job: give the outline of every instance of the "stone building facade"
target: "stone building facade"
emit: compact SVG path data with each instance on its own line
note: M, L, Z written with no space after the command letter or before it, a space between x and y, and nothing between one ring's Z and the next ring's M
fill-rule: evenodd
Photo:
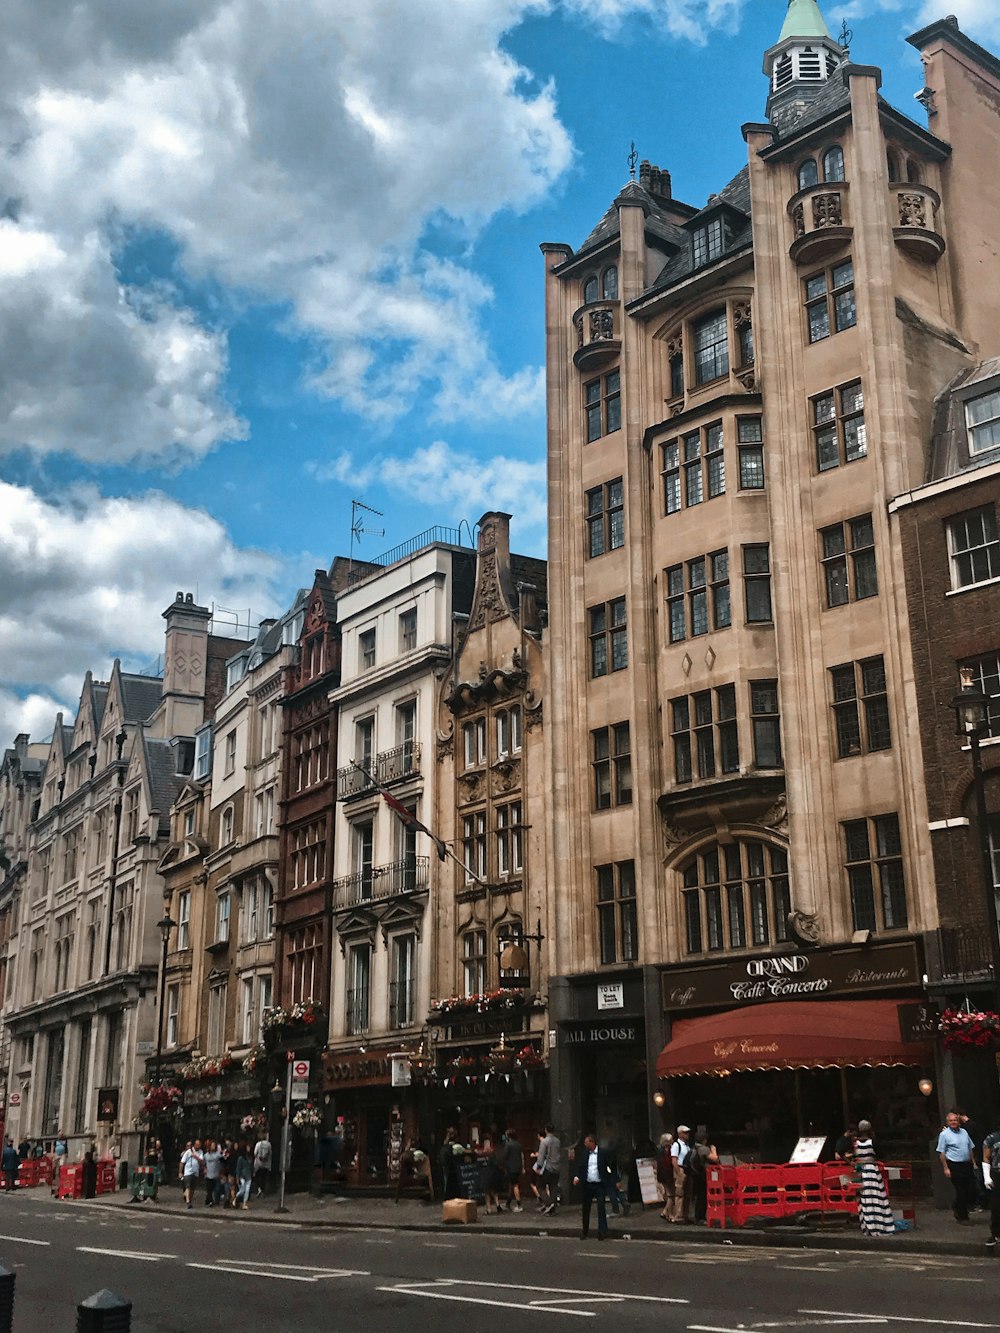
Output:
M995 248L995 211L981 206L975 185L995 123L997 62L946 21L912 38L925 57L929 127L901 114L879 97L880 71L854 62L832 37L814 0L794 0L764 67L769 79L766 121L743 125L748 164L700 209L674 199L669 173L644 162L579 249L545 244L550 534L549 878L560 928L554 941L555 1111L564 1126L592 1122L607 1139L632 1144L661 1126L652 1095L663 1092L667 1114L730 1132L736 1148L779 1154L806 1128L825 1133L875 1099L891 1103L890 1131L902 1151L921 1141L938 1111L912 1091L934 1060L927 1042L903 1039L896 1009L924 1001L925 942L939 924L923 748L912 724L919 699L899 531L889 506L926 482L936 396L996 349L982 266ZM804 1078L754 1028L782 1014L756 1001L785 996L789 1023L812 1041L814 1071ZM886 1069L856 1070L822 1032L840 1001L840 1028L879 1031ZM684 1054L713 1032L735 1078L709 1079L722 1068Z

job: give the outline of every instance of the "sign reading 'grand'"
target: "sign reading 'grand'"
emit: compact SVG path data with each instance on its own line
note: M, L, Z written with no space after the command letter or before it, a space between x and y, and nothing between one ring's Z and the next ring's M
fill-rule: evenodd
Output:
M766 1001L823 998L902 990L921 986L921 972L916 945L912 940L862 947L850 947L738 959L697 967L664 969L661 974L664 1009L672 1011L722 1007Z

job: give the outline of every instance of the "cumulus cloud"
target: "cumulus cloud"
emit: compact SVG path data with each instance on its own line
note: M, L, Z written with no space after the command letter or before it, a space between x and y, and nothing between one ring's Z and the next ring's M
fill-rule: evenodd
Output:
M475 522L483 511L495 509L511 513L513 530L543 553L546 518L546 478L544 461L522 460L500 455L485 459L456 449L443 441L436 441L403 457L380 456L360 462L348 451L342 451L328 462L307 464L307 470L316 480L368 485L376 481L391 493L396 493L450 515L456 525L463 519Z
M665 28L670 34L701 44L705 42L713 29L736 30L746 0L562 0L564 7L571 11L576 11L594 21L606 31L613 33L617 31L625 19L643 15Z
M194 592L200 603L252 608L256 618L281 611L279 590L286 572L277 557L235 545L219 521L155 492L133 499L108 498L86 487L56 501L42 498L28 488L0 483L0 660L0 744L22 729L48 735L57 706L73 711L85 670L105 675L116 655L132 668L146 664L162 651L162 610L171 603L178 588Z

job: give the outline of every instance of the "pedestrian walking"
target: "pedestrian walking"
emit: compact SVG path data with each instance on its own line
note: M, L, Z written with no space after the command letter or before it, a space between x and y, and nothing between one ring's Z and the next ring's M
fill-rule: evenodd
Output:
M990 1210L990 1237L986 1243L988 1249L995 1250L1000 1240L1000 1121L997 1121L997 1127L984 1138L982 1149L983 1165L982 1169L983 1181L988 1193Z
M506 1146L501 1140L487 1153L486 1168L486 1185L485 1189L486 1211L489 1216L494 1212L498 1214L503 1212L502 1196L507 1187Z
M247 1143L241 1142L238 1148L235 1169L236 1191L234 1203L234 1207L242 1206L242 1210L248 1210L250 1193L253 1181L253 1159L251 1151Z
M674 1223L688 1223L691 1215L692 1184L688 1169L688 1160L692 1151L690 1141L690 1127L682 1124L677 1126L675 1139L671 1147L671 1154L674 1178L674 1203L670 1221Z
M210 1139L206 1139L203 1150L202 1156L205 1187L205 1206L216 1206L218 1202L222 1157L218 1144Z
M858 1204L861 1231L866 1235L878 1237L895 1233L895 1221L878 1161L878 1156L872 1137L872 1124L866 1120L860 1120L857 1126L857 1137L854 1144L853 1157L859 1176Z
M715 1146L711 1144L706 1133L701 1133L696 1136L687 1162L689 1179L691 1183L691 1201L694 1221L696 1225L705 1225L707 1218L707 1169L709 1165L715 1165L720 1162Z
M519 1213L523 1211L520 1194L520 1181L523 1170L523 1153L514 1129L508 1128L505 1137L505 1164L508 1186L508 1205L511 1212Z
M540 1188L544 1193L543 1212L550 1214L555 1212L560 1203L559 1186L561 1163L561 1143L552 1124L547 1124L536 1155L535 1170L538 1177Z
M599 1240L607 1240L608 1234L606 1199L608 1189L613 1179L615 1167L610 1154L604 1149L599 1148L595 1136L591 1134L584 1137L582 1151L576 1152L574 1160L574 1184L580 1184L582 1191L582 1218L581 1239L588 1239L593 1202L597 1203Z
M187 1209L191 1209L194 1191L201 1176L204 1168L201 1140L197 1139L192 1142L188 1141L180 1160L180 1175Z
M663 1192L663 1206L659 1216L666 1221L671 1221L675 1200L675 1183L671 1148L674 1140L672 1134L665 1132L660 1137L656 1160L657 1166L657 1178Z
M961 1126L959 1113L953 1109L946 1115L946 1123L938 1138L937 1150L945 1176L951 1181L954 1193L953 1209L956 1220L963 1225L969 1224L969 1211L976 1199L975 1162L973 1142L967 1131Z
M5 1190L11 1192L15 1190L20 1161L18 1150L14 1147L12 1139L8 1136L5 1141L2 1153L0 1157L0 1170L2 1168Z
M272 1163L272 1147L266 1130L255 1144L253 1152L253 1159L254 1183L257 1197L261 1197L266 1190Z
M64 1133L57 1131L54 1143L54 1156L51 1194L57 1197L61 1170L66 1161L68 1148L68 1143Z
M444 1138L438 1156L438 1162L441 1174L441 1183L442 1199L447 1200L453 1196L454 1160L455 1155L453 1149L457 1139L457 1130L453 1125L446 1128Z

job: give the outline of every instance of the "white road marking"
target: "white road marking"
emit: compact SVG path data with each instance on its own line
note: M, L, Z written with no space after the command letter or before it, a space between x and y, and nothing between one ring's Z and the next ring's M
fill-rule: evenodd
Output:
M448 1249L457 1248L457 1245L446 1243L424 1242L426 1248L435 1248Z
M319 1279L314 1276L307 1276L296 1274L283 1273L267 1270L254 1269L249 1267L228 1267L218 1264L189 1263L185 1266L196 1269L207 1269L214 1272L226 1272L238 1275L242 1277L258 1277L316 1284Z
M0 1235L0 1241L5 1241L28 1244L38 1246L50 1246L52 1242L10 1235Z
M254 1267L265 1267L272 1269L301 1271L321 1276L347 1277L352 1276L372 1276L369 1270L355 1270L339 1268L327 1268L311 1265L276 1263L264 1263L259 1260L244 1260L231 1258L219 1260L222 1264L237 1265L248 1265Z
M875 1316L871 1314L860 1314L852 1312L805 1309L799 1309L799 1314L866 1319L879 1318L886 1322L917 1324L948 1329L962 1328L975 1329L1000 1329L1000 1324L958 1320L953 1318L946 1319L935 1319L923 1317L895 1315Z
M781 1265L779 1264L774 1267L785 1271L798 1272L831 1272L836 1271L832 1265L813 1266L807 1265L787 1264Z
M521 1302L503 1301L448 1293L441 1291L432 1291L413 1286L402 1285L393 1287L381 1287L376 1290L393 1294L402 1294L418 1297L479 1305L488 1307L514 1309L550 1314L565 1314L586 1317L596 1317L596 1311L559 1308L550 1306L542 1307Z
M517 1253L521 1254L526 1253L531 1253L530 1248L508 1247L503 1247L497 1246L495 1248L497 1253Z
M176 1259L176 1255L171 1254L136 1252L94 1247L76 1246L78 1252L130 1259L148 1262L157 1262L164 1260Z

